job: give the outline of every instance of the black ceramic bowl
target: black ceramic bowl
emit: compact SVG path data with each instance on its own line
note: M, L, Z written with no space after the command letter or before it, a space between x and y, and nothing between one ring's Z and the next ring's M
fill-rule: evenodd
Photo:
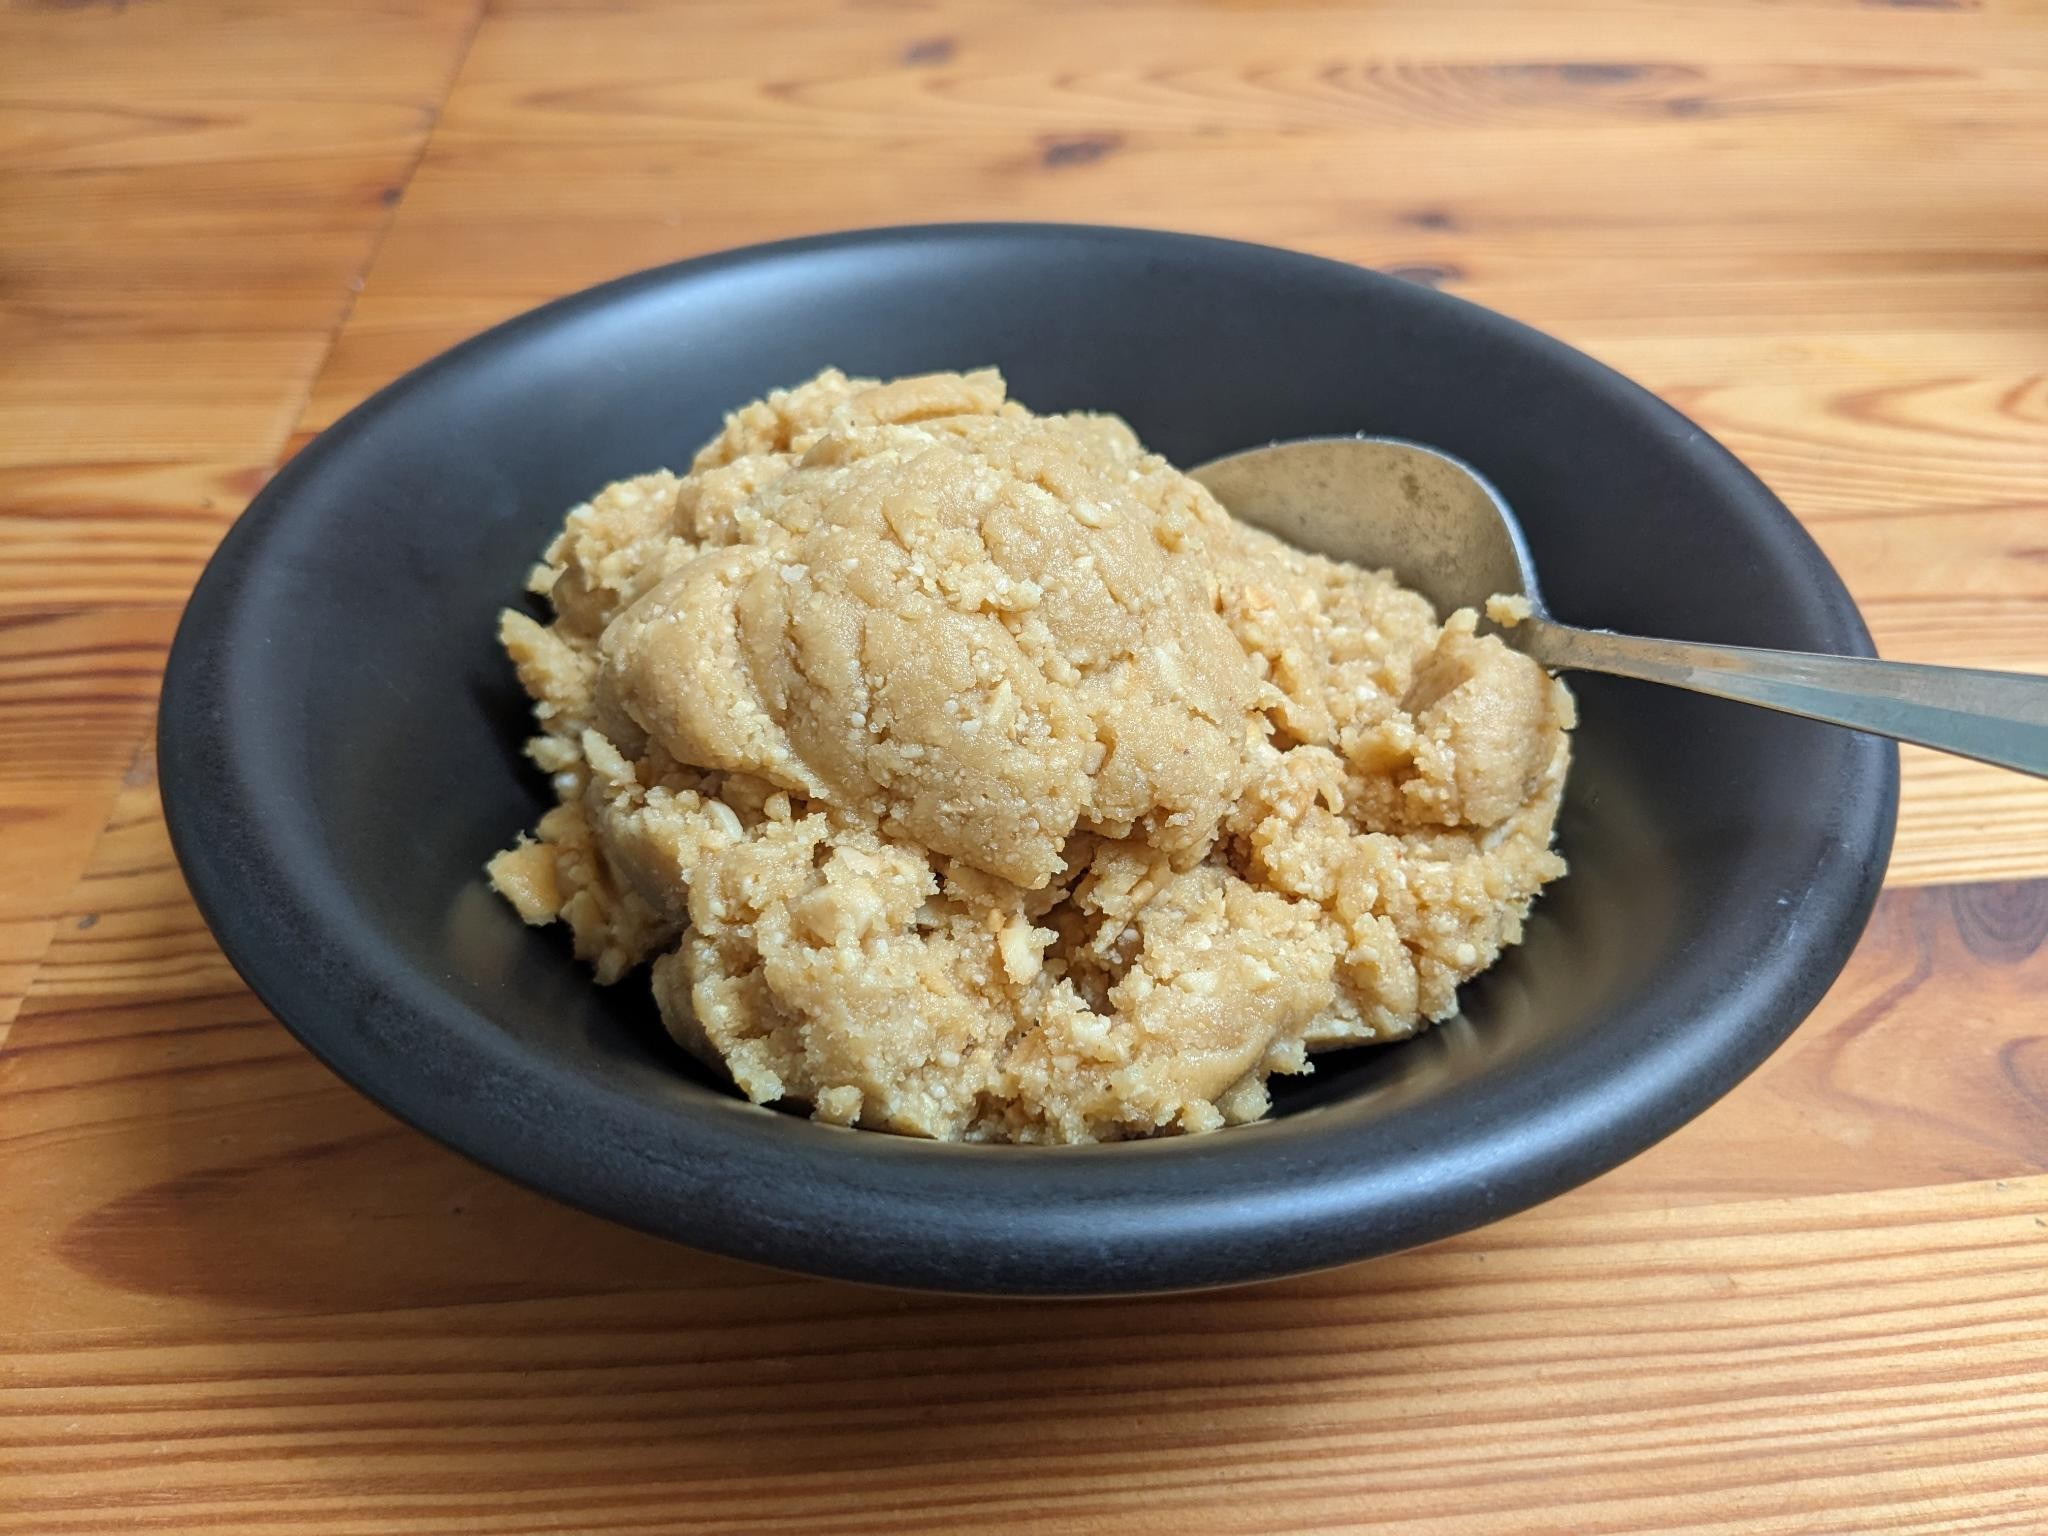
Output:
M337 1073L409 1122L493 1168L582 1207L709 1250L820 1274L969 1292L1124 1293L1244 1281L1371 1256L1456 1232L1538 1202L1625 1160L1727 1092L1789 1033L1839 971L1873 904L1890 843L1898 770L1887 743L1739 706L1601 677L1576 680L1583 721L1560 836L1573 872L1540 901L1525 944L1467 990L1463 1016L1413 1043L1320 1058L1313 1077L1285 1083L1270 1121L1209 1136L1079 1149L946 1146L834 1129L746 1105L668 1046L639 978L599 991L556 932L527 930L481 881L484 859L534 820L547 786L519 757L528 705L493 641L493 622L566 509L612 478L686 460L730 407L829 365L879 376L996 363L1035 409L1111 409L1182 465L1278 437L1363 431L1436 443L1480 467L1519 510L1556 613L1567 621L1685 638L1868 655L1867 630L1826 560L1764 486L1695 426L1602 365L1516 323L1426 289L1300 254L1184 236L1098 228L987 225L888 230L798 241L679 264L566 298L467 343L375 396L293 459L233 529L195 591L169 662L159 743L167 815L192 891L230 959L264 1002Z

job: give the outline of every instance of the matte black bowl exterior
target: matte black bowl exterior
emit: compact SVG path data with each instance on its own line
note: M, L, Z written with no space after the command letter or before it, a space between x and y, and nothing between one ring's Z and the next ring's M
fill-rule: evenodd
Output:
M1726 1093L1796 1026L1840 969L1872 906L1888 853L1897 792L1896 753L1878 740L1712 700L1606 678L1575 679L1583 719L1560 838L1573 872L1539 902L1525 945L1466 991L1466 1014L1414 1043L1320 1058L1312 1078L1284 1083L1273 1120L1211 1136L1070 1150L947 1146L835 1129L747 1105L688 1064L660 1035L641 975L600 992L556 932L527 930L483 884L480 867L547 803L546 784L519 756L527 704L493 641L494 619L567 509L612 478L686 460L731 406L830 365L879 376L996 363L1032 407L1112 409L1182 465L1281 436L1369 431L1441 445L1486 472L1519 511L1561 619L1686 638L1868 655L1868 632L1824 557L1762 484L1695 426L1607 368L1515 322L1417 286L1298 254L1195 237L1089 227L965 225L834 235L684 262L564 299L470 341L380 393L296 456L232 530L197 587L170 658L159 734L166 813L191 889L229 957L260 998L334 1071L406 1120L491 1167L574 1204L705 1249L823 1275L959 1291L1104 1294L1239 1282L1358 1259L1451 1234L1538 1202L1624 1161Z

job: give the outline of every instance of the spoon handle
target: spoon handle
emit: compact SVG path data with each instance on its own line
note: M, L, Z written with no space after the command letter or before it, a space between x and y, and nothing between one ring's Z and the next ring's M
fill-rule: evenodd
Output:
M1956 754L2048 778L2048 677L1626 636L1533 618L1501 632L1504 638L1551 669L1592 671L1641 679L1744 702Z

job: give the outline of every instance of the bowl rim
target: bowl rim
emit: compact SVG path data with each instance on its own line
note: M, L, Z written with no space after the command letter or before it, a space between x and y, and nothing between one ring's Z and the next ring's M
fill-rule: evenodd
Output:
M1560 1085L1543 1072L1487 1088L1486 1141L1443 1130L1388 1147L1356 1133L1290 1137L1286 1154L1262 1157L1264 1125L1208 1136L1070 1149L959 1146L837 1130L731 1101L727 1113L674 1113L657 1123L601 1084L529 1055L503 1030L458 1041L463 1059L436 1073L380 1049L384 1035L459 1007L335 909L346 890L296 873L289 837L265 820L263 794L236 750L230 669L239 597L299 492L337 450L436 379L624 300L731 270L837 253L1043 241L1109 246L1402 290L1405 302L1456 307L1463 323L1628 399L1739 488L1743 510L1824 596L1816 618L1844 654L1875 654L1856 604L1805 528L1733 454L1656 396L1566 343L1476 304L1340 261L1219 237L1095 224L974 222L879 227L800 237L703 255L623 276L542 304L469 338L382 387L319 434L281 468L224 536L189 598L167 660L158 724L159 779L172 845L200 911L233 966L264 1005L330 1070L404 1121L488 1168L572 1205L706 1251L812 1274L921 1289L1038 1295L1136 1293L1245 1282L1341 1264L1452 1235L1542 1201L1635 1156L1734 1087L1792 1032L1840 971L1873 909L1889 857L1899 788L1897 753L1884 743L1845 748L1839 860L1798 930L1708 1012L1649 1041L1595 1092L1549 1098ZM535 1136L530 1122L584 1116L612 1138Z

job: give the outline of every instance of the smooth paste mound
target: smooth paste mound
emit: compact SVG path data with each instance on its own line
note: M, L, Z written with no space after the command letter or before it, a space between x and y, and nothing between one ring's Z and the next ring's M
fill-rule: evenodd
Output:
M1569 693L1531 661L1378 574L1303 553L1239 522L1111 416L1034 416L988 371L877 382L830 373L737 411L681 478L663 471L616 483L571 513L530 583L553 607L552 624L507 610L500 635L536 708L530 756L552 776L558 804L488 871L528 923L562 922L605 984L649 960L660 1013L676 1039L758 1102L801 1101L821 1120L934 1138L1067 1143L1211 1129L1263 1115L1269 1074L1307 1072L1318 1049L1402 1038L1456 1010L1456 988L1519 939L1531 898L1565 866L1549 846L1568 761Z

